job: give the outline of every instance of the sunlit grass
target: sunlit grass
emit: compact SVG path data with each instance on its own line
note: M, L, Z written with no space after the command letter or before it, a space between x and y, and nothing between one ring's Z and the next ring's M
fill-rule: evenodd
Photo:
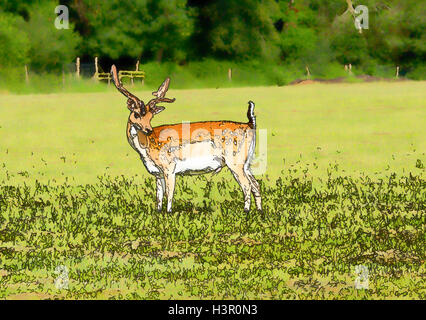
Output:
M267 171L263 178L280 176L280 172L299 162L315 164L318 168L316 175L324 176L329 163L339 162L341 169L353 174L383 172L390 169L401 173L408 168L413 168L418 158L425 162L426 139L425 118L426 82L338 84L334 85L312 85L284 87L188 90L173 90L173 81L168 96L177 98L176 103L166 105L166 110L154 118L153 125L191 121L228 119L238 121L246 121L247 101L252 99L256 104L255 112L257 117L258 129L267 129ZM128 145L125 133L128 114L124 97L115 91L103 93L31 95L0 95L0 161L14 178L27 181L56 179L59 183L68 177L70 183L83 183L95 181L97 176L103 174L132 176L136 174L148 176L138 156ZM142 99L150 99L151 87L150 91L136 92ZM23 171L29 172L27 180L16 173ZM0 178L5 175L2 169Z

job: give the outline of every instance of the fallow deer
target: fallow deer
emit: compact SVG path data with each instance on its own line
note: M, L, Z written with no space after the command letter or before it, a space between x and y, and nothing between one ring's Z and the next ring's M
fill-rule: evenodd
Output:
M195 174L201 174L211 172L219 172L223 167L227 166L242 189L244 196L244 209L247 213L250 209L251 197L250 192L253 193L257 209L262 211L260 188L250 169L250 163L255 153L256 129L256 120L254 114L254 103L250 100L247 113L248 123L225 121L212 121L164 125L152 128L150 121L153 117L166 108L156 105L161 102L170 103L176 101L165 97L171 78L167 78L153 95L157 97L150 100L147 104L124 88L118 76L116 68L114 64L111 69L112 80L116 87L127 99L127 106L130 112L127 124L127 136L129 144L137 151L148 172L156 177L157 195L157 210L161 212L164 194L165 192L167 197L167 212L171 212L176 175Z

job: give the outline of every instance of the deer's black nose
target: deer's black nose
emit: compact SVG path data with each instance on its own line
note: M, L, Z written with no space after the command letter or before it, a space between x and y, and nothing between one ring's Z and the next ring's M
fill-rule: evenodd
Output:
M149 129L146 129L145 131L146 135L150 135L153 131Z

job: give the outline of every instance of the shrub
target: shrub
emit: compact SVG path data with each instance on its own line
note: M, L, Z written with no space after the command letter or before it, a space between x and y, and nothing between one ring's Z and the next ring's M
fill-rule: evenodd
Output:
M8 13L0 12L0 67L5 68L9 68L17 66L22 66L28 62L28 53L30 45L29 39L26 33L19 28L19 24L23 23L23 19Z

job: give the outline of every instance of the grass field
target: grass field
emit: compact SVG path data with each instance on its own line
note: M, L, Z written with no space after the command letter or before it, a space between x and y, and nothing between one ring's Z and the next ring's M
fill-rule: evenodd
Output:
M266 129L268 136L268 158L267 175L274 178L278 177L282 170L299 161L318 165L321 169L318 173L324 175L329 164L339 163L344 170L362 172L385 172L388 166L402 173L403 169L413 167L418 158L424 157L426 146L425 114L426 82L404 82L400 83L313 85L287 87L186 90L170 90L168 96L178 98L175 103L166 105L167 110L155 117L152 125L203 120L228 120L246 121L247 101L251 99L257 104L255 110L259 129ZM30 95L0 95L0 160L16 179L28 174L27 182L37 179L43 181L54 179L61 183L66 176L71 179L70 183L92 183L102 174L131 176L136 175L148 176L138 156L128 145L125 132L128 115L125 98L115 90L105 93ZM141 98L150 99L150 91L138 93Z
M426 143L425 114L426 82L393 82L195 90L173 90L173 82L168 96L178 99L156 118L152 125L201 120L226 120L246 121L247 100L255 101L258 128L267 130L267 173L257 177L261 182L265 209L263 214L243 212L242 194L227 169L214 176L187 177L178 179L173 214L155 212L155 182L146 172L138 156L127 143L125 129L128 114L124 98L112 89L105 93L32 95L0 95L0 298L122 298L148 299L221 298L284 299L425 298L425 188L424 171ZM354 286L357 265L365 265L369 271L369 289L357 290ZM68 269L69 288L57 289L55 268L62 265ZM152 88L137 94L147 100Z

